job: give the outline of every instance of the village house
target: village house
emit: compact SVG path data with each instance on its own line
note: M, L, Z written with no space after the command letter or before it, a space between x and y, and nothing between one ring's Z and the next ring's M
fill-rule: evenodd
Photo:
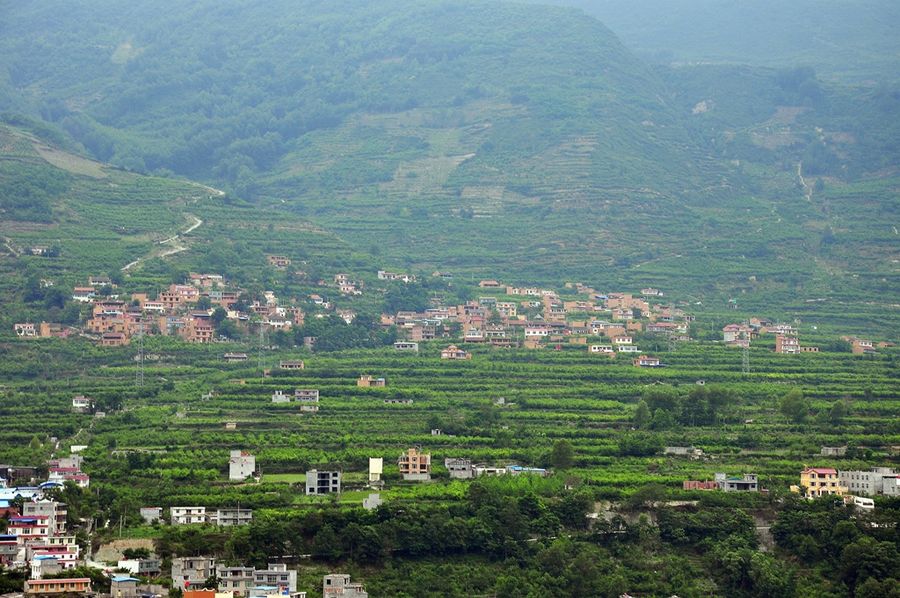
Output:
M633 337L629 336L619 335L611 338L613 345L633 345Z
M242 362L248 360L248 355L245 353L228 352L223 355L223 359L227 362Z
M749 326L741 324L728 324L723 329L723 341L727 346L738 347L749 347L753 333L753 329Z
M616 355L611 345L589 345L589 353L602 354L612 357Z
M319 391L316 389L296 389L294 393L294 401L300 404L300 411L302 412L317 413L319 409Z
M386 379L382 377L376 378L371 375L361 375L357 381L357 386L365 388L376 387L386 387Z
M756 474L745 474L741 477L730 477L723 473L716 473L714 478L719 490L726 492L755 492L759 490L758 485L758 478Z
M383 458L379 457L375 458L371 457L369 458L368 479L368 485L374 487L379 487L383 486L382 476L383 474Z
M363 508L367 510L373 510L382 505L383 501L381 498L379 493L370 493L367 497L363 499Z
M615 350L619 353L625 353L640 354L641 352L637 346L633 345L620 345L615 347Z
M481 280L478 285L481 288L500 288L501 286L499 282L495 280L488 279L486 280Z
M125 333L119 332L108 332L101 335L101 346L106 347L117 347L129 344L129 338Z
M777 334L775 340L775 352L779 354L797 354L801 352L798 336L782 334Z
M291 260L287 256L281 255L267 255L267 260L269 264L278 268L285 268L291 265Z
M845 444L844 446L835 446L831 447L827 446L822 446L820 450L820 456L841 457L845 456L848 448Z
M692 480L683 480L683 490L689 491L690 490L717 490L718 486L717 482L713 480L702 481Z
M206 507L170 507L170 524L175 525L201 524L207 522Z
M256 467L255 456L247 452L240 450L231 450L229 462L229 481L243 481L254 475Z
M32 338L38 336L38 331L34 323L15 323L14 326L14 331L17 336L22 337L27 337Z
M92 275L88 277L88 284L91 286L115 286L109 276L101 275Z
M791 487L791 491L800 492L805 496L812 498L828 495L836 495L841 496L847 493L847 488L842 486L838 476L838 472L832 468L806 468L800 474L800 485Z
M152 524L157 521L160 521L162 517L162 507L141 507L139 512L143 520L148 524Z
M851 350L854 355L873 355L877 352L872 341L870 340L860 339L853 337L844 337L843 340L851 343Z
M302 370L306 367L303 360L280 360L279 365L279 369L284 370Z
M368 594L365 590L363 584L357 583L351 583L349 575L338 573L334 574L325 575L323 579L323 589L322 594L323 598L368 598Z
M839 471L838 475L839 483L851 494L865 496L898 496L898 474L896 470L884 467L877 467L867 471L856 470L848 471Z
M66 595L91 594L91 582L89 578L64 578L62 579L36 579L26 580L24 590L25 596Z
M72 300L83 303L91 303L94 299L96 295L96 291L94 287L75 287L73 290Z
M225 286L225 280L223 276L218 274L211 274L189 273L189 282L195 286L206 289L215 288L221 288Z
M419 352L419 345L417 342L405 341L396 341L393 346L395 350L402 351L406 351Z
M666 446L663 451L663 455L681 456L688 457L693 460L700 459L704 456L703 450L692 446Z
M81 395L78 395L72 398L72 410L77 413L89 413L93 408L94 402L92 398Z
M647 355L642 355L633 360L633 365L637 367L662 367L659 359L655 357Z
M67 338L73 330L58 323L53 323L41 322L39 326L39 334L41 338Z
M474 477L474 468L471 460L463 458L446 458L444 462L445 467L448 471L450 478L455 479L470 479Z
M279 563L269 563L266 569L257 569L253 571L253 581L256 587L276 587L279 595L292 594L297 591L297 571L287 569L287 565Z
M341 478L342 476L340 471L319 471L314 469L306 472L306 481L305 485L306 495L314 495L339 494L341 490Z
M201 587L211 577L216 573L216 560L212 557L200 556L198 557L173 557L171 565L171 577L175 586L184 589L189 589L192 587Z
M246 508L218 508L212 516L210 521L221 527L230 527L235 526L248 525L252 522L253 510Z
M411 481L425 481L430 479L431 454L421 452L419 448L413 447L402 453L398 460L398 465L400 473L404 480Z
M416 277L407 274L391 272L389 271L379 270L377 273L377 277L379 280L396 281L401 281L405 283L414 282Z
M464 350L460 349L456 345L451 345L441 351L441 359L456 360L465 360L471 358L471 354Z
M286 395L284 391L278 388L271 396L272 402L277 404L282 403L288 403L292 400L290 395Z

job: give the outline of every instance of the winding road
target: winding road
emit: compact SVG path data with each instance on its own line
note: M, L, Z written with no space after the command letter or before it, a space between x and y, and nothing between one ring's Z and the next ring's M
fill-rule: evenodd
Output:
M158 242L159 245L165 245L170 244L174 246L158 253L153 249L145 256L137 259L129 263L120 269L124 272L127 271L141 262L151 257L165 257L187 250L187 246L179 244L178 241L181 236L188 234L196 229L203 224L203 220L195 216L188 214L194 221L187 229L180 233Z

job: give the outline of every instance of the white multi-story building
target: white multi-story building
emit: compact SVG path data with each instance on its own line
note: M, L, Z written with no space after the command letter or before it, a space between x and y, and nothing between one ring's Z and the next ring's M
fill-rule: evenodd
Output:
M234 481L243 481L254 474L256 467L254 456L247 452L239 450L232 450L230 454L229 467L229 480Z
M207 522L206 507L170 507L170 520L172 525L176 525L199 524Z
M888 468L878 467L868 471L838 471L838 477L841 486L845 486L851 495L872 496L881 495L898 496L898 482L900 482L897 471Z

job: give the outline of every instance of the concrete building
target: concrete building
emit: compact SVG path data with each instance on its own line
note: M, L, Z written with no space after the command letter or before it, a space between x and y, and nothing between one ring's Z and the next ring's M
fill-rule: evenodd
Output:
M898 483L898 472L889 468L880 467L867 471L839 471L838 478L841 486L845 487L851 495L871 496L882 495L895 496Z
M144 520L147 524L152 524L157 521L160 521L162 516L162 507L141 507L140 510L140 515Z
M369 467L368 482L370 486L380 487L383 486L382 476L383 474L383 458L380 457L376 458L369 458Z
M402 351L406 351L419 352L419 345L417 342L405 341L396 341L394 345L395 350Z
M200 586L216 572L216 560L212 557L200 556L202 557L192 557L172 558L171 575L175 587L189 590L191 585Z
M255 586L274 587L278 589L278 594L293 593L297 592L297 571L293 570L288 570L287 565L278 563L269 563L266 570L255 570L253 573L253 579Z
M471 460L462 458L446 458L444 463L445 467L448 471L449 475L452 479L470 479L474 477L474 468Z
M341 487L341 471L325 471L311 470L306 473L306 495L320 495L340 493Z
M52 555L36 555L31 560L31 570L30 577L33 579L41 579L50 575L60 573L63 569L57 557Z
M199 524L207 522L206 507L170 507L170 521L172 525L176 525Z
M714 478L719 490L726 492L756 492L759 490L758 483L758 478L756 474L746 474L741 477L729 477L724 473L716 473Z
M64 579L48 579L28 580L25 582L24 593L26 596L49 595L62 595L87 594L91 593L91 583L89 578L68 578Z
M300 404L300 411L315 413L319 411L319 391L316 389L296 389L294 395L294 401Z
M218 584L217 588L219 592L232 592L237 596L247 596L251 588L255 586L253 579L254 569L251 567L218 565L215 570L215 574L218 579Z
M253 475L256 469L255 458L256 457L247 452L239 450L233 450L230 452L229 467L229 481L241 481L245 480Z
M837 457L841 457L845 456L848 448L845 444L844 446L822 446L820 452L821 456Z
M22 515L27 516L39 516L47 518L49 535L54 536L64 533L66 529L67 513L67 506L63 503L51 500L40 500L42 501L24 502Z
M127 575L114 575L111 579L110 595L114 598L136 598L138 595L137 585L141 580Z
M248 525L252 522L253 510L245 508L221 508L216 510L214 522L216 525L226 527L244 525Z
M831 468L805 468L800 475L800 486L791 489L801 492L808 497L818 497L828 495L835 495L842 496L847 493L847 488L841 484L836 470Z
M145 558L143 559L130 559L118 561L117 568L126 570L132 575L137 575L145 577L149 577L159 575L161 571L161 561L157 558Z
M377 378L371 375L361 375L357 381L357 386L365 388L374 387L386 387L386 382L385 378L381 377Z
M801 352L801 350L798 337L792 335L781 334L776 335L775 344L775 352L781 354L796 354Z
M423 481L430 480L430 465L431 455L426 453L421 452L418 448L411 448L401 454L398 460L398 465L400 473L404 480L411 481Z
M323 579L323 598L331 598L335 597L346 598L368 598L368 594L365 590L363 585L359 583L351 583L349 574L327 574Z
M290 395L285 394L283 390L278 389L271 395L272 403L290 403L291 399Z
M374 510L383 503L379 493L370 493L363 501L363 508L367 510Z

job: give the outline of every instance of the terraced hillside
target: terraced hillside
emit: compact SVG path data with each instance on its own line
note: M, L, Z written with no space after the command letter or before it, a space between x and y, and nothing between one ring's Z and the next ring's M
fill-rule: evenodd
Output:
M611 497L627 495L645 484L658 483L675 490L683 479L704 479L716 471L757 471L764 486L780 492L794 482L803 463L838 464L818 456L820 446L849 444L867 447L886 460L889 448L900 440L896 421L889 416L898 409L896 354L892 349L874 358L825 351L799 355L776 355L765 342L750 350L751 374L741 374L741 352L713 343L685 345L670 353L649 337L638 344L662 358L667 368L637 369L627 359L613 360L588 353L583 346L541 351L477 349L471 362L440 361L438 345L427 345L420 354L402 354L390 349L303 356L307 368L300 372L276 372L264 379L253 365L222 365L222 347L186 347L157 339L149 343L148 353L162 357L147 364L148 388L134 389L130 352L91 349L88 356L67 348L51 366L55 371L40 401L26 401L29 385L18 381L22 373L7 365L4 369L11 381L4 402L3 460L22 454L33 434L76 435L69 441L92 446L86 459L98 484L116 487L128 454L142 456L138 467L129 456L128 478L143 502L165 505L195 502L201 496L215 504L240 503L277 508L303 508L312 501L284 493L286 484L311 467L344 469L347 490L361 489L368 456L386 457L389 499L440 499L456 495L456 486L437 485L420 493L397 479L395 456L408 445L422 445L432 452L436 465L445 457L464 456L478 462L509 462L546 467L553 443L564 438L575 447L575 475L603 488ZM636 403L655 392L681 394L727 387L732 394L713 423L660 426L654 437L659 445L694 445L715 456L714 461L692 461L629 453L622 441L631 437ZM220 483L230 448L252 450L265 471L262 486ZM87 393L109 409L124 409L120 414L92 424L89 416L69 416L71 394ZM291 393L295 387L320 390L320 412L302 415L295 404L271 404L275 389ZM807 424L790 423L778 410L779 401L790 389L800 389L810 402L811 415ZM362 373L386 377L387 388L360 389L355 382ZM6 347L26 359L37 346L20 342ZM836 424L827 416L835 403L845 404L847 415ZM295 354L267 354L264 363L269 366ZM85 364L100 361L106 365L89 373L77 374ZM23 417L36 409L47 415L38 423ZM175 485L156 489L152 481L160 477ZM385 404L385 400L410 399L412 404ZM342 500L353 502L362 496L351 491ZM236 422L237 430L225 430L224 422ZM74 384L61 382L66 375L75 377ZM707 417L699 406L696 417Z

